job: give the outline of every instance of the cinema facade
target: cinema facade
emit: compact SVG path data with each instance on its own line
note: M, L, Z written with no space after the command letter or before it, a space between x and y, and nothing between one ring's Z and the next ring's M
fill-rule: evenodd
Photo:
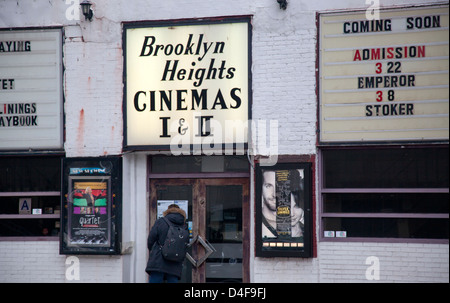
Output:
M83 15L79 1L70 1L0 4L0 282L47 282L148 282L145 268L148 256L147 239L150 228L173 202L185 210L192 244L184 264L182 282L273 282L308 283L335 282L449 282L449 187L448 2L404 1L384 1L380 6L359 1L288 1L286 7L282 1L215 1L215 5L149 1L115 2L101 0L91 1L90 14Z

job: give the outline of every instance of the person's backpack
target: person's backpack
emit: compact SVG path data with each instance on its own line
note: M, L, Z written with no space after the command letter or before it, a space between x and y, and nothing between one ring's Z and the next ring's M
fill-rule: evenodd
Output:
M170 222L167 218L163 217L163 218L169 226L168 232L165 241L161 247L162 257L167 260L177 262L181 262L184 260L187 248L186 244L188 240L187 241L188 234L186 230L181 226L177 226Z

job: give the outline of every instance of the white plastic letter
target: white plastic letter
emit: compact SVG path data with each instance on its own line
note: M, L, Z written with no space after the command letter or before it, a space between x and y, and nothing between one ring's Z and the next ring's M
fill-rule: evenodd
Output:
M379 0L366 0L365 3L369 5L371 5L367 8L366 13L366 19L369 20L379 20L380 18L379 8L380 8Z
M80 280L80 263L78 257L72 256L68 256L65 263L67 265L71 265L67 267L66 270L65 277L66 275L66 280L70 281L75 280Z
M65 13L67 20L80 20L80 5L79 0L66 0L66 4L71 5L66 9L66 13Z
M365 263L366 265L370 265L366 270L366 271L365 275L367 280L380 280L380 262L378 257L374 256L369 256L371 257L367 257Z

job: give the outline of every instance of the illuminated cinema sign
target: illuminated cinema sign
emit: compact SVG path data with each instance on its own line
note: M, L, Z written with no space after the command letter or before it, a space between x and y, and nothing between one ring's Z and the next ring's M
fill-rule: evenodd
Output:
M0 30L0 150L58 149L62 149L63 143L62 125L63 121L62 92L62 34L60 29L41 29L37 30Z
M125 112L124 149L167 149L171 146L181 144L192 146L202 144L206 142L218 145L247 143L247 133L242 127L249 119L249 48L250 24L248 18L230 19L206 23L202 22L144 23L136 23L124 24L125 62L125 97L124 104Z
M429 6L429 7L380 10L378 19L368 20L365 12L332 13L320 14L320 94L319 99L320 143L358 142L407 141L429 141L449 140L449 23L448 6Z

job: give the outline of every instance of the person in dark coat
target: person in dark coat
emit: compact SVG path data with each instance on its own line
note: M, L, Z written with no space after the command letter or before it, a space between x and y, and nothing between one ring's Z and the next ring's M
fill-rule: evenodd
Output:
M176 262L165 260L162 255L161 250L161 246L165 241L169 227L163 218L161 218L156 221L149 234L148 239L148 248L150 252L147 264L146 271L150 276L149 283L161 283L165 280L169 283L177 283L181 277L183 262ZM185 223L186 217L185 211L175 204L171 204L163 214L170 222L186 229L186 245L189 241L187 226Z

